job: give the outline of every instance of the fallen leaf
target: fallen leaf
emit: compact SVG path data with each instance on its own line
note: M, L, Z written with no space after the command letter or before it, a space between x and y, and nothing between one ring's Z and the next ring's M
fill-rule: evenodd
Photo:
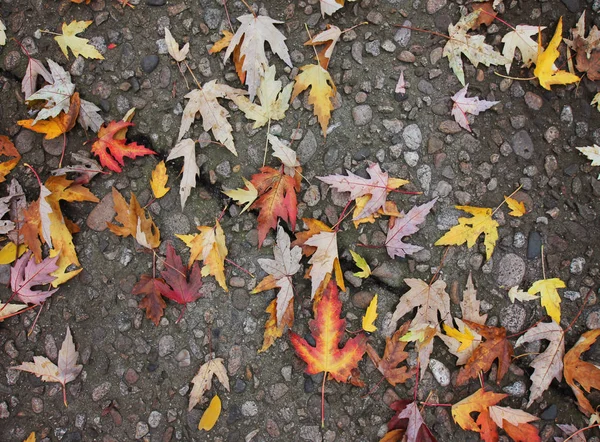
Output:
M162 161L157 164L152 173L150 184L154 197L158 199L163 197L170 189L169 187L165 187L168 181L168 176L165 163L166 162Z
M19 304L9 303L3 304L5 303L0 302L0 322L1 322L10 317L14 316L20 312L28 307L26 304Z
M334 271L338 273L338 268L340 268L338 253L337 236L337 231L323 231L313 235L303 243L307 246L311 246L316 248L309 261L310 267L308 271L311 281L311 300L319 293L324 285L329 283L329 279ZM339 272L341 275L341 270Z
M146 310L146 317L152 321L158 327L160 320L164 314L164 309L167 307L159 288L159 282L163 281L159 278L152 278L150 275L142 274L139 282L133 287L132 294L137 295L145 295L139 303L138 307Z
M459 318L452 318L456 324L457 328L455 329L444 323L443 327L446 334L437 333L437 335L446 345L450 353L457 357L456 365L458 366L466 364L473 353L482 341L482 337L476 332L472 330ZM448 333L448 329L456 331Z
M578 405L581 412L588 416L596 412L594 408L586 397L584 391L590 393L592 388L600 391L600 368L589 362L581 360L582 354L589 350L596 341L600 335L600 329L593 329L582 334L576 344L568 351L563 360L565 381L570 386L577 399Z
M274 135L268 134L267 138L273 149L273 156L281 160L281 161L284 166L284 173L290 176L295 177L296 168L300 166L297 156L296 152Z
M198 426L198 430L202 430L209 431L213 428L217 421L220 415L221 411L221 401L218 395L214 395L208 407L203 414L199 422Z
M545 50L542 53L541 34L538 34L538 57L534 71L534 76L538 78L541 86L549 91L552 85L558 84L563 85L579 82L580 78L572 73L565 71L556 69L554 64L560 54L558 48L562 39L562 16L558 23L553 37Z
M92 20L86 21L77 21L73 20L69 25L63 22L62 29L62 35L54 37L66 58L69 59L68 52L70 48L75 58L80 55L85 58L98 59L102 60L104 58L96 48L88 43L90 40L75 36L84 31L92 22Z
M575 148L585 155L588 159L592 161L590 166L600 166L600 146L595 144L591 146L577 147ZM598 98L598 107L600 112L600 91L597 96ZM600 175L599 173L598 179L600 179Z
M401 363L408 359L409 355L405 350L407 343L400 340L401 336L405 335L409 328L410 322L406 322L390 337L386 337L386 344L383 356L381 359L376 350L369 344L366 345L366 351L374 365L392 386L405 382L413 376L415 372L414 368L409 368L406 366L398 367Z
M56 289L42 290L33 288L52 283L56 278L50 275L58 269L57 263L58 257L50 258L46 258L38 264L30 251L28 252L17 260L11 269L10 276L11 289L21 302L28 304L33 304L38 305L44 302L50 296L58 290Z
M46 101L43 107L38 113L34 121L36 123L41 120L43 120L58 116L61 112L68 113L70 105L70 99L75 90L75 85L72 83L70 74L63 69L62 67L52 60L48 58L47 62L50 69L52 79L51 84L46 85L36 92L30 95L26 101L29 106L37 101Z
M189 43L187 43L180 49L179 45L173 37L169 29L166 27L164 28L165 36L165 42L169 53L173 59L178 62L183 62L185 59L189 51Z
M371 274L371 268L363 257L357 253L350 249L350 253L353 259L355 264L361 271L353 273L353 275L359 278L363 279L368 278Z
M574 29L571 29L572 39L573 40L563 39L568 46L572 49L576 49L576 40L581 38L581 44L579 45L579 49L585 52L586 57L590 57L593 51L598 49L600 45L600 31L596 25L592 26L586 38L586 11L584 10L579 19Z
M475 338L468 327L465 327L463 331L457 330L450 326L444 323L443 328L446 335L457 340L460 345L455 351L459 353L464 351L471 347Z
M86 130L90 129L94 132L97 132L104 123L103 119L98 113L101 109L93 103L81 98L79 112L77 120L80 125Z
M238 205L246 204L240 213L240 214L246 211L258 197L258 192L254 185L244 177L242 177L246 188L241 188L223 191L223 193L236 201Z
M102 166L118 173L122 171L121 166L124 166L124 156L131 159L147 155L154 155L157 153L135 142L127 143L125 137L128 128L134 125L129 122L121 120L119 121L111 121L107 126L103 125L98 132L98 137L92 146L91 152L98 157Z
M471 379L477 378L480 371L486 372L489 371L494 361L498 359L497 383L499 383L507 372L513 355L513 347L507 339L506 330L502 327L495 327L482 325L469 321L464 320L464 323L472 330L478 333L485 339L473 352L471 356L464 366L459 371L456 382L456 386L461 386L467 383Z
M398 341L407 342L414 342L421 346L426 345L433 340L437 333L436 327L432 326L428 324L416 324L409 328L408 332L400 337Z
M327 69L335 46L343 32L336 26L327 24L326 30L323 31L311 38L303 44L306 45L315 46L324 45L323 49L318 54L316 58L323 69Z
M475 30L479 29L482 24L489 26L493 23L498 13L494 10L493 1L487 1L485 2L480 2L471 4L472 11L481 11L476 21L471 29Z
M114 207L116 214L115 220L123 225L121 226L111 223L107 223L109 230L115 234L124 237L133 236L139 244L146 248L155 249L160 245L160 233L150 215L146 215L146 211L140 205L132 191L129 205L120 193L113 187L112 192Z
M296 192L300 191L301 177L299 173L292 177L284 173L283 167L276 169L266 166L260 169L260 173L254 174L250 180L255 187L259 195L257 200L251 205L250 210L258 210L258 244L260 248L268 232L272 229L276 228L279 218L286 222L293 231L295 229L297 214L297 201Z
M518 409L508 407L493 406L489 407L489 414L494 423L505 431L509 437L518 442L540 442L541 439L536 428L528 423L538 419L537 417Z
M314 106L314 114L317 118L320 124L324 138L326 137L328 124L331 116L331 112L334 108L332 100L336 97L337 90L332 78L327 70L317 63L316 65L307 65L300 67L300 72L295 78L295 83L292 94L291 102L302 92L311 87L307 103Z
M247 14L236 18L241 24L231 40L224 56L226 61L231 55L239 44L240 59L243 59L242 70L245 74L245 83L248 87L250 101L254 101L261 79L269 65L265 52L265 43L269 43L272 52L287 64L290 68L293 66L285 43L286 37L273 25L283 23L267 16Z
M561 315L560 308L561 299L558 293L557 289L566 287L565 283L560 278L552 278L535 281L528 290L528 293L532 295L539 293L541 304L549 315L558 325L560 322Z
M190 248L190 255L188 267L191 267L194 261L198 259L203 261L203 266L201 270L201 275L205 277L212 274L225 292L228 292L225 279L224 268L224 262L227 256L228 251L225 242L225 235L218 221L216 221L215 227L203 226L198 226L199 234L189 235L175 235L180 239Z
M480 432L480 426L473 420L472 413L476 412L481 413L487 412L488 409L508 396L507 394L501 393L497 393L490 391L486 391L482 388L481 388L471 395L452 405L451 411L454 421L463 429L469 431Z
M0 135L0 155L12 158L7 161L0 163L0 183L6 181L6 177L17 165L21 158L20 154L12 142L8 137L4 135Z
M579 72L584 72L589 79L593 81L600 80L600 44L596 47L597 49L588 54L586 51L586 45L585 40L581 37L577 37L575 41L575 50L577 51L576 60L576 67Z
M365 314L362 319L362 329L367 332L371 333L376 331L377 328L374 323L378 315L377 312L378 296L379 295L375 294L366 310Z
M243 44L244 37L242 37L239 43L234 47L233 54L233 60L235 67L236 72L242 84L245 83L246 73L243 68L244 59L245 57L241 55L240 48L242 42ZM216 42L214 44L209 50L209 54L214 54L219 52L228 47L234 34L230 32L224 29L225 30L221 30L222 38Z
M385 245L388 254L392 259L397 256L402 257L413 254L423 249L423 247L403 242L403 238L411 235L415 233L420 229L418 225L423 223L427 215L438 199L434 199L420 206L413 206L408 213L401 212L401 217L394 219L394 225L388 230Z
M68 112L62 112L57 116L44 120L36 121L32 119L26 120L21 120L17 121L17 124L28 129L36 132L45 134L45 139L53 139L70 131L76 124L80 109L80 100L79 95L76 91L71 97Z
M277 312L277 299L272 300L267 307L266 312L269 313L269 317L266 321L262 347L258 351L259 354L269 349L276 339L280 338L287 327L291 329L294 322L294 301L292 297L289 303L286 311L278 326L276 310Z
M466 84L462 89L452 96L453 105L451 113L457 123L463 128L470 132L472 132L468 121L467 114L475 115L479 115L479 113L487 110L500 102L496 101L481 100L477 97L471 97L467 98L466 95L469 84Z
M45 382L56 382L62 385L64 405L67 406L66 392L66 384L76 379L82 370L83 366L76 364L79 355L75 347L69 326L67 328L66 335L58 355L58 366L45 357L41 356L33 356L34 362L25 362L18 366L9 368L13 369L30 372L41 378Z
M76 173L80 175L72 182L77 185L82 184L80 185L88 184L94 176L102 172L102 168L98 162L93 159L84 156L76 153L71 153L71 158L79 164L64 167L57 169L51 171L52 175L56 176L65 175L68 173Z
M23 92L25 100L27 101L31 95L35 92L38 75L42 76L46 82L50 84L54 82L52 74L46 69L41 61L29 56L28 61L28 65L22 81L21 90Z
M553 379L556 379L559 383L562 379L563 365L563 357L565 352L564 335L564 331L555 321L546 323L540 322L529 330L518 339L515 345L517 347L525 343L543 340L547 340L548 344L545 350L541 353L537 355L530 365L534 370L531 376L532 385L530 391L530 395L527 407L531 406L535 400L541 397L544 391L548 389Z
M228 111L218 102L217 98L226 98L232 100L238 96L246 94L243 90L233 88L227 85L219 84L214 80L207 83L200 89L193 90L184 96L189 100L184 109L178 137L178 141L182 140L183 136L188 132L198 113L202 116L203 129L206 131L212 131L214 138L231 152L237 156L232 134L233 128L227 119L230 115Z
M367 223L374 223L376 219L382 216L390 216L390 224L393 224L395 218L400 218L404 216L398 209L396 205L393 201L386 201L383 207L379 209L374 213L367 217L353 219L353 223L356 229L360 224ZM356 218L363 210L366 205L371 199L371 195L364 195L355 199L355 206L353 212L353 217Z
M24 244L19 244L18 249L15 243L11 241L4 245L0 251L0 265L10 264L23 255L29 248Z
M191 189L196 187L196 178L199 174L200 170L196 162L195 145L195 141L189 138L185 138L177 143L171 150L167 158L167 162L177 158L183 158L184 163L182 177L180 185L180 200L182 209L183 209L188 198L191 193Z
M526 214L528 212L527 211L523 202L510 197L504 196L504 198L511 212L509 212L509 215L516 217L520 217Z
M520 301L523 302L534 300L539 298L539 296L530 294L524 291L519 289L518 286L514 286L509 289L508 294L509 298L511 301L511 303L514 303L515 299Z
M212 45L213 46L208 50L209 54L213 54L221 52L224 49L228 47L234 34L224 28L220 33L224 36Z
M338 10L342 8L344 4L344 0L319 0L321 8L321 12L323 19L327 15L331 15Z
M214 358L202 365L192 380L193 387L190 396L188 408L188 412L192 410L196 404L198 404L205 392L211 389L213 376L216 376L223 387L228 391L230 391L229 380L225 366L222 358Z
M448 27L449 38L443 50L443 56L448 57L450 66L462 85L465 85L463 65L460 54L464 54L476 68L480 63L486 66L495 65L505 65L511 62L499 53L495 51L493 47L485 43L485 35L471 35L467 33L479 19L480 10L477 10L463 17L455 24L450 24Z
M2 20L0 20L0 46L4 46L6 43L6 35L5 30L6 32L6 27ZM34 440L35 442L35 437Z
M36 437L35 432L32 432L24 442L36 442Z
M257 96L260 101L260 105L252 102L245 96L241 95L235 95L232 99L249 120L254 120L253 128L258 128L263 126L272 120L281 120L285 117L285 113L289 107L290 98L292 91L293 83L289 83L282 90L282 81L275 80L276 70L275 66L270 66L265 71L257 91Z
M485 324L488 314L480 315L480 302L477 298L477 292L473 284L471 272L469 272L465 290L463 292L463 299L460 304L462 315L462 319L477 323L481 325Z
M507 33L502 39L504 45L502 54L508 61L505 65L507 74L509 73L515 54L515 49L518 48L521 54L522 66L526 68L530 67L532 63L537 63L539 48L538 43L530 37L547 28L542 26L517 25L514 30Z
M498 239L498 230L499 224L492 218L493 212L492 208L488 208L465 206L454 206L458 209L473 215L473 217L469 218L462 217L458 218L458 225L454 226L433 245L461 245L467 243L468 248L473 247L482 233L485 235L484 244L486 248L486 258L488 261L491 257L496 243Z

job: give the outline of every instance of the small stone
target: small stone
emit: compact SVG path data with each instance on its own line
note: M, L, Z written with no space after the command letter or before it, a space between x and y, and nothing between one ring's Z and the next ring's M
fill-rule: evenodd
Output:
M553 155L549 155L545 157L544 168L548 177L551 178L558 167L557 157Z
M396 45L390 40L386 40L381 44L381 48L387 52L389 53L393 53L396 49Z
M445 134L453 134L460 133L462 129L459 124L455 121L451 120L446 120L442 122L441 121L439 128L440 132L444 133Z
M269 388L269 393L273 401L277 401L283 397L289 391L289 387L286 384L282 383L278 383L271 385Z
M185 367L189 366L191 362L191 358L190 353L187 349L182 349L175 357L175 359L178 363L179 367Z
M356 293L352 297L352 304L357 308L362 309L366 309L370 303L374 296L374 294L370 292L366 291L361 291Z
M429 362L429 367L434 377L439 384L443 387L449 386L451 379L451 375L449 369L441 362L437 360L432 358Z
M318 204L321 198L320 196L320 192L318 186L314 185L311 185L306 191L303 196L303 200L309 207L313 207L317 204Z
M571 274L578 275L582 273L585 268L586 263L586 259L582 257L575 257L571 262L570 266L570 270Z
M135 439L140 439L145 436L149 432L149 428L147 424L141 421L136 424Z
M320 427L315 425L311 426L305 426L300 427L300 433L299 435L301 439L312 442L322 442L322 437Z
M96 402L104 398L109 391L111 387L111 383L109 382L105 382L93 389L92 394L92 399L95 403Z
M159 341L158 347L159 357L163 357L171 353L175 350L175 341L172 335L165 335L167 336L162 336Z
M408 152L404 152L404 159L406 163L409 167L414 167L418 164L419 158L419 156L417 152L406 151Z
M363 44L359 41L355 41L352 45L351 49L351 53L352 57L357 63L362 64L363 62L363 55L362 57L363 49Z
M531 159L533 155L534 151L534 146L530 136L528 132L524 130L521 130L514 135L512 141L512 147L515 153L519 156L525 159Z
M206 8L204 15L204 20L206 25L209 29L214 30L218 29L219 25L220 25L223 13L223 9L215 8Z
M284 366L281 370L282 377L283 377L286 382L291 382L292 378L292 370L294 368L290 365L288 366Z
M159 61L159 59L158 55L152 54L153 55L148 55L142 58L141 62L140 64L143 71L148 74L154 71L158 65Z
M38 135L33 132L29 130L23 130L16 136L14 144L18 152L22 155L32 150L36 144L38 147L37 140Z
M542 97L532 92L529 91L525 93L525 97L524 98L527 105L530 109L537 110L541 109L542 105L543 105L543 101Z
M246 401L243 405L242 403L241 411L243 416L248 417L256 416L258 413L258 405L253 401Z
M546 131L544 135L545 140L550 144L556 140L560 137L560 132L558 128L554 126L550 126Z
M447 0L428 0L426 5L426 9L428 14L432 15L439 11L441 9L447 4Z
M512 396L518 397L522 397L526 394L527 390L526 384L522 381L517 381L513 383L504 387L503 390L506 394L507 393Z
M541 251L542 239L540 234L536 231L531 231L529 235L528 241L527 254L527 259L534 259L540 256Z
M31 404L32 410L34 413L38 414L42 412L44 408L44 404L41 398L35 397L34 396L31 400Z
M376 25L378 25L382 23L384 19L383 14L375 9L371 9L367 15L367 20L372 23Z
M408 20L404 20L403 27L398 30L394 36L394 40L402 47L407 47L410 41L411 37L411 31L412 23Z
M558 412L558 408L556 404L552 404L549 406L541 413L540 418L544 420L552 420L556 419Z
M126 371L125 376L125 381L130 385L132 385L136 383L139 378L139 374L132 368L130 368Z
M499 286L508 288L519 285L524 277L526 268L524 260L520 256L510 253L504 256L503 256L499 263L498 267L497 282Z
M370 106L365 104L366 105L361 105L357 106L352 109L352 115L355 126L364 126L368 124L372 120L373 114L372 110Z
M375 40L370 42L366 43L365 48L366 52L371 55L375 57L379 56L381 52L380 49L380 42L379 40Z
M416 150L421 147L422 139L422 134L420 129L417 124L412 124L405 127L402 135L405 143L406 147L412 150Z
M157 6L162 6L166 4L166 0L147 0L146 3L147 5L152 6L159 7Z
M565 298L571 301L575 301L580 298L581 298L581 296L580 292L576 291L568 290L563 292L563 298Z
M507 329L508 333L518 333L524 328L526 320L527 313L524 307L520 303L516 303L508 306L502 309L500 315L500 324Z
M398 60L404 62L409 63L413 63L416 61L416 57L412 52L404 50L397 57Z
M162 414L155 410L150 413L150 414L148 418L148 425L152 428L157 428L160 424L162 418Z
M298 147L297 152L298 161L302 164L307 163L312 157L315 153L317 149L317 141L315 136L313 132L308 128L304 137L300 143Z
M238 289L233 291L232 296L232 303L235 308L240 311L244 310L248 307L249 303L249 297L247 291L243 289Z
M1 404L0 402L0 419L6 419L11 416L8 408L8 404L6 402L2 402Z
M246 383L241 379L236 379L236 381L233 388L234 392L239 394L243 393L246 389Z

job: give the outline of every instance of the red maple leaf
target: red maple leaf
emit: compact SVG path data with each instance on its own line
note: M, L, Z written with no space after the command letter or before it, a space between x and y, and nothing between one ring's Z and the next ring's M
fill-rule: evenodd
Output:
M132 293L136 295L145 295L139 303L139 307L146 310L146 317L154 322L157 327L160 320L163 315L166 304L162 297L161 293L159 289L159 284L164 284L164 280L157 278L153 278L149 275L143 274L140 280L133 288Z
M128 127L133 126L132 123L121 120L119 121L111 121L107 126L103 125L98 132L98 138L92 146L91 152L99 157L101 165L117 173L122 171L121 166L124 166L124 157L132 158L148 155L157 154L152 150L147 148L134 142L127 143L125 137Z
M301 178L300 173L296 173L294 177L285 174L283 166L277 169L266 166L260 169L260 173L253 175L251 179L252 184L256 187L259 195L258 199L252 204L251 209L255 209L259 211L258 220L258 243L260 248L270 229L276 228L279 217L287 222L291 229L295 229L297 214L297 203L296 192L300 190Z

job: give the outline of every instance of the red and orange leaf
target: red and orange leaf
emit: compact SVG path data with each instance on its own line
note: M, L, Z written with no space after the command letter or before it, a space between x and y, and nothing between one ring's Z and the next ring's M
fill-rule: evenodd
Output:
M169 243L167 246L167 254L165 264L165 269L160 273L166 283L159 282L158 285L162 295L180 304L185 305L196 300L201 297L200 289L202 285L201 272L198 262L196 260L189 271L183 264L181 258L176 252L175 248Z
M512 424L506 420L503 420L503 424L502 428L510 438L516 442L540 442L541 440L538 431L536 427L528 423L521 423L517 426Z
M394 386L399 383L403 383L413 376L415 370L406 366L399 367L397 366L408 358L409 354L404 349L408 342L400 341L400 337L404 336L409 331L410 322L406 322L396 331L392 337L386 337L386 344L383 357L381 359L376 351L371 345L367 344L366 350L370 358L373 363L391 385Z
M293 297L290 301L279 326L277 324L277 299L273 299L265 311L269 313L269 317L266 321L262 348L257 353L262 353L269 349L276 339L281 337L286 327L290 329L293 325L294 321L294 300ZM263 282L268 278L267 276Z
M340 318L341 310L341 302L338 297L338 287L332 280L325 290L321 299L316 307L316 318L310 321L309 326L316 343L315 347L311 346L305 339L293 332L289 333L291 342L295 349L298 356L307 363L306 373L311 375L323 372L327 373L338 382L347 382L352 376L352 370L357 368L358 363L362 358L366 350L366 344L367 338L365 334L361 333L348 340L343 348L338 348L346 325L346 320Z
M133 288L132 293L135 295L145 295L138 304L139 308L146 310L146 317L152 321L158 327L161 318L162 318L166 304L159 289L159 284L164 284L163 280L159 278L153 278L149 275L143 274L140 280Z
M133 193L131 193L130 204L128 204L121 194L113 187L112 192L114 207L116 214L115 220L123 225L121 226L107 222L108 229L117 235L122 237L133 236L141 246L151 249L157 248L160 244L160 233L156 225L152 219L140 205Z
M21 157L20 153L17 150L14 145L7 136L0 135L0 155L12 158L10 160L0 163L0 183L5 181L6 177L18 163Z
M39 211L39 199L30 203L29 206L22 211L23 218L23 222L19 227L19 236L22 236L23 241L32 252L38 262L42 261L42 252L40 236L41 236L41 223Z
M461 386L467 383L471 379L476 379L480 371L486 372L489 371L494 361L498 360L497 382L499 383L507 372L514 352L511 343L507 340L506 329L502 327L494 327L477 324L471 321L465 320L464 323L472 330L484 337L485 339L475 350L465 365L459 372L456 382L456 386Z
M25 120L19 120L17 124L35 132L46 134L45 139L53 139L70 131L76 124L80 109L80 100L79 95L76 91L71 97L69 110L68 113L62 112L57 116L46 120L40 120L35 123L33 119Z
M600 329L595 329L583 333L575 345L568 351L563 360L564 364L564 374L565 380L571 388L577 399L579 410L587 416L597 412L586 397L582 388L590 394L592 388L600 391L600 368L589 362L581 360L582 354L589 350L596 341L600 335Z
M98 138L94 143L91 150L93 154L99 157L100 162L103 166L115 172L121 172L125 157L133 159L137 157L157 154L152 150L147 148L134 142L128 144L125 138L126 130L134 124L121 120L118 121L111 121L107 126L103 125L98 132Z
M498 435L497 426L491 418L488 410L486 409L485 411L481 412L477 418L476 422L480 429L480 438L485 442L498 442Z
M279 217L286 222L293 231L295 229L297 214L297 201L296 192L300 191L301 176L298 172L294 177L285 174L283 166L277 169L266 166L261 168L260 173L252 175L251 182L257 190L259 195L258 199L253 203L250 209L254 209L259 211L258 220L258 243L260 248L269 231L276 228Z
M471 29L475 30L479 29L482 24L489 26L493 23L495 18L496 18L497 14L493 7L493 1L488 1L481 3L475 3L471 4L471 12L479 10L481 11L477 19L471 28Z
M509 395L502 393L497 393L480 388L476 392L453 405L451 410L454 421L463 429L469 431L480 432L479 419L476 424L471 415L474 412L483 413L487 413L487 417L482 418L486 426L495 426L488 412L489 407L496 404Z

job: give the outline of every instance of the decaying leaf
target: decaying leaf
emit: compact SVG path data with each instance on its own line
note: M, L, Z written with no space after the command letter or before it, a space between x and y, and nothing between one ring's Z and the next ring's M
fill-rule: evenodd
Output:
M16 315L20 312L27 308L27 305L25 304L4 303L0 302L0 322L1 322L8 318Z
M397 415L397 419L407 419L408 421L405 438L407 442L436 442L437 440L433 435L425 423L421 414L418 403L415 401L410 403Z
M181 48L179 48L179 44L175 40L167 27L164 28L165 36L165 40L167 47L168 52L175 61L180 62L184 61L189 51L189 43L187 43Z
M475 115L479 115L479 113L485 111L499 103L499 101L495 101L481 100L477 97L471 97L467 98L466 95L469 84L466 84L463 88L450 98L454 101L451 113L458 124L463 128L470 132L471 130L467 116L467 114Z
M184 163L182 176L180 186L180 200L182 208L183 209L192 189L196 187L196 176L198 176L200 172L199 167L197 166L195 150L195 141L189 138L186 138L179 141L171 150L167 158L167 162L177 158L183 158Z
M561 299L557 289L566 287L565 283L560 278L553 278L549 279L546 279L535 281L527 292L532 295L539 293L541 304L549 315L558 325L560 322L561 315L560 308Z
M287 326L290 330L294 322L294 301L292 297L289 303L286 311L278 326L276 313L277 307L277 299L273 299L269 304L266 311L270 315L265 324L265 328L262 347L257 353L261 353L269 349L276 339L280 338Z
M151 249L157 248L160 244L160 232L152 219L150 215L146 216L146 212L140 205L135 196L132 192L129 205L120 193L113 187L112 192L114 207L116 214L115 220L123 225L121 226L111 223L107 223L109 230L115 234L122 237L133 236L141 246Z
M28 65L22 81L21 91L23 92L25 100L28 100L31 95L35 92L38 75L41 75L47 83L52 83L54 82L52 74L46 69L41 61L29 56L28 61Z
M190 396L188 407L188 411L191 411L200 401L205 392L211 389L213 376L216 376L223 387L228 391L230 391L229 380L225 366L222 358L214 358L202 365L192 380L193 387Z
M397 256L402 257L413 254L423 249L423 247L402 242L404 238L415 233L420 229L419 225L425 221L426 217L438 199L436 197L432 200L419 206L413 206L408 213L401 212L399 218L393 218L393 225L388 231L385 244L386 249L388 254L392 259Z
M36 121L32 119L26 120L21 120L17 121L17 124L28 129L36 132L45 134L45 139L53 139L70 131L76 124L80 109L80 100L79 95L76 91L70 98L70 104L67 112L60 112L58 115L45 120Z
M150 184L154 197L158 199L163 197L170 189L169 187L165 187L168 181L168 176L165 163L164 161L160 161L155 167L152 172Z
M592 388L600 391L600 368L589 362L581 360L582 354L589 350L596 341L600 335L600 329L593 329L582 334L576 344L568 351L563 360L565 381L571 388L577 399L579 410L587 416L597 412L585 395L584 391L590 393Z
M81 98L80 103L79 113L77 119L78 123L86 130L91 130L94 132L98 132L100 128L104 123L103 119L98 113L101 109L93 103Z
M63 22L62 29L62 35L54 37L66 58L69 59L68 52L70 48L75 58L80 55L85 58L98 59L102 60L104 58L96 48L88 43L89 39L82 38L75 35L84 31L92 22L92 20L86 21L77 21L73 20L69 25Z
M58 366L43 356L34 356L34 362L25 362L21 365L9 368L29 372L34 374L45 382L56 382L62 385L64 405L67 406L66 392L66 384L76 379L82 370L83 366L76 363L79 355L75 347L69 326L67 329L66 335L58 355Z
M376 331L377 328L374 323L378 315L377 312L378 300L378 296L379 295L375 294L366 310L365 314L362 319L362 329L367 332L371 333Z
M56 169L51 172L54 176L66 175L68 173L76 173L80 175L72 182L75 184L82 184L80 185L88 184L95 175L102 172L102 166L95 160L76 153L71 153L71 157L77 164Z
M493 212L492 208L488 208L465 206L454 206L458 209L473 215L473 217L469 218L462 217L458 218L458 225L452 227L446 234L436 241L435 245L461 245L466 242L469 248L473 247L482 233L484 234L484 244L486 248L486 258L488 261L491 257L496 243L498 239L498 231L499 223L492 218Z
M361 271L353 273L356 277L364 279L369 277L371 274L371 269L367 262L366 262L365 258L360 255L352 250L349 251L353 259L355 264Z
M383 356L381 359L376 350L369 344L366 345L366 350L372 362L391 385L394 386L399 383L403 383L414 375L414 369L410 369L406 366L398 367L402 362L408 359L409 355L404 349L407 344L405 341L401 341L399 338L406 334L410 326L410 322L406 322L390 337L386 337L386 344Z
M515 54L515 49L518 48L521 54L522 66L526 68L530 67L532 63L536 63L539 51L537 42L530 37L547 28L543 26L517 25L514 30L507 33L502 39L504 45L502 54L508 61L505 65L507 74L509 73Z
M162 318L166 304L162 296L159 286L159 282L165 282L158 278L153 278L149 275L143 274L139 282L133 287L132 294L137 295L145 295L139 303L138 307L146 311L146 317L152 321L158 327L161 318Z
M268 134L268 140L273 150L273 156L281 160L281 161L284 166L284 173L292 177L295 177L296 170L300 165L299 161L298 161L296 152L290 146L274 135Z
M327 28L304 43L305 47L307 45L315 46L324 45L323 49L319 52L317 56L319 64L325 69L327 69L335 46L341 35L342 31L336 26L327 24Z
M70 74L64 70L61 66L49 58L47 61L51 74L51 79L50 83L28 97L27 104L31 105L38 101L45 101L44 105L35 118L34 123L43 120L58 116L61 112L68 113L70 105L70 99L75 90L75 85L72 83Z
M12 142L8 137L4 135L0 135L0 155L10 158L9 160L0 163L0 184L6 180L6 176L16 167L21 158L20 154Z
M480 315L480 302L477 298L477 292L473 284L471 272L469 272L465 290L463 292L463 299L460 304L462 315L462 319L471 321L481 325L485 324L488 314Z
M34 288L52 283L57 278L51 274L58 269L57 263L58 257L50 258L46 258L38 264L31 252L28 252L17 260L11 270L10 278L11 290L21 302L28 304L33 304L38 305L42 303L49 297L59 289L53 289L43 290Z

